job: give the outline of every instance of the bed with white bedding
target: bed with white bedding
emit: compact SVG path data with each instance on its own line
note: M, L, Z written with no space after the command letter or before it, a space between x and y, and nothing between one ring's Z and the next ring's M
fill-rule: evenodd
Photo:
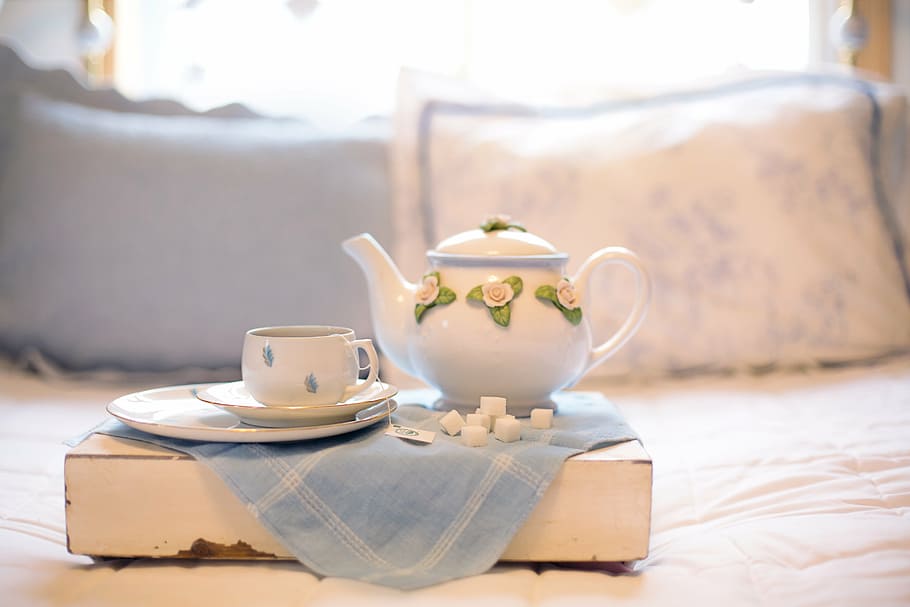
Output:
M533 109L418 75L405 77L394 120L364 122L338 133L325 133L303 122L266 119L234 107L202 115L168 102L134 103L110 91L87 91L66 74L34 70L0 47L0 354L5 360L0 377L0 605L367 605L391 604L534 605L909 605L910 601L910 295L907 240L910 217L905 94L892 87L839 74L761 74L686 91L611 100L581 107ZM654 299L647 321L629 344L576 387L603 391L640 435L654 465L650 556L639 562L601 567L501 564L484 574L407 592L314 573L293 562L98 560L68 554L64 521L64 442L106 419L105 405L122 394L159 385L235 379L243 330L256 326L318 322L354 327L360 337L373 334L361 274L338 246L343 239L368 230L393 253L409 278L421 275L424 249L500 210L509 213L580 260L602 245L623 244L639 253L654 278ZM626 276L596 275L591 323L606 335L628 308ZM385 378L405 388L408 380L385 366Z
M0 581L5 605L302 605L590 605L659 606L679 604L722 605L910 605L910 358L905 357L870 366L799 373L781 372L759 376L713 376L621 385L600 384L639 432L655 463L650 554L645 560L628 564L628 572L583 570L543 564L500 564L486 574L407 592L336 578L321 578L290 562L196 562L145 559L98 561L67 554L64 518L63 442L105 419L105 403L124 392L141 387L45 379L7 368L0 376L0 411L4 421L0 443Z

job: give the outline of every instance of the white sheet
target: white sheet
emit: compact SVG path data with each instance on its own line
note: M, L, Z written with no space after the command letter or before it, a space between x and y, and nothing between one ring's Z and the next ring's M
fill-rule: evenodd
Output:
M621 605L628 606L694 604L705 605L910 605L910 358L871 368L751 377L685 379L649 385L602 386L640 433L654 461L653 525L650 557L636 564L634 574L618 576L548 566L502 565L487 574L409 593L338 579L320 579L293 563L201 563L147 560L98 562L66 553L62 442L102 420L107 401L140 386L106 387L100 384L50 383L10 370L0 370L0 602L4 605L396 605Z

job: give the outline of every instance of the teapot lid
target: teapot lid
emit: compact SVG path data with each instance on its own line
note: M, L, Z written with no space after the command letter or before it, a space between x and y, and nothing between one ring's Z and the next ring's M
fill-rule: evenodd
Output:
M441 241L435 249L436 253L477 256L525 256L554 255L558 250L549 242L538 236L527 231L520 223L514 222L506 215L496 215L489 218L477 228L456 234Z

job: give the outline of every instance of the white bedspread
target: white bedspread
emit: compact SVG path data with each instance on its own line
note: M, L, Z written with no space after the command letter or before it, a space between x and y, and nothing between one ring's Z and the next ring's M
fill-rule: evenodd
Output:
M910 358L875 367L797 374L677 380L656 385L603 386L639 432L654 460L653 524L650 557L636 564L634 573L620 576L548 566L502 565L487 574L408 593L340 579L320 579L293 563L228 563L142 560L98 562L67 554L64 521L63 442L105 418L104 406L111 398L138 387L50 383L9 370L0 373L0 605L33 605L405 605L679 605L910 605Z

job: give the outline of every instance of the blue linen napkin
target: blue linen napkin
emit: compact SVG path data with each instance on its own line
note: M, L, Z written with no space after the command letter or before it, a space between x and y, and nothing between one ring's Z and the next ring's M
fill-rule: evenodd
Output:
M613 405L597 392L564 392L554 396L559 408L550 430L532 429L528 419L522 419L521 441L504 444L491 436L487 448L469 448L439 430L438 420L442 413L424 408L437 397L432 390L402 392L396 400L401 404L393 417L395 423L438 432L432 444L419 444L384 435L389 426L384 422L351 434L293 443L246 444L197 442L150 435L112 419L93 431L145 441L184 452L215 470L260 522L302 563L320 575L350 578L403 589L417 588L486 571L495 564L569 455L638 438Z

